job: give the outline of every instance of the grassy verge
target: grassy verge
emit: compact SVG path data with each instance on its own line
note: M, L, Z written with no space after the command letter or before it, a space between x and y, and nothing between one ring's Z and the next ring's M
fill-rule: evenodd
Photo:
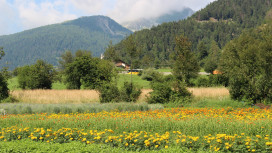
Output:
M102 104L98 103L82 104L30 104L20 103L16 104L6 103L4 104L0 104L0 108L5 110L8 114L27 114L46 113L50 113L48 114L54 113L58 114L59 113L67 114L74 113L96 113L104 111L109 111L107 112L113 111L117 111L121 112L128 111L143 111L159 109L163 109L163 106L159 104L133 103L116 103Z

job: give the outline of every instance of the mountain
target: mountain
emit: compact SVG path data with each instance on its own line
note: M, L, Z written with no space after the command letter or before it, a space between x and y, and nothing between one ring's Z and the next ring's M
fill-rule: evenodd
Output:
M0 46L4 47L4 50L6 54L2 60L0 61L0 65L3 66L7 63L9 68L13 69L16 67L25 65L35 63L37 59L42 59L54 65L58 65L58 60L61 54L66 50L70 50L73 52L80 49L83 50L89 50L93 52L93 56L100 56L111 41L115 44L122 40L124 38L132 33L131 31L123 27L113 20L107 17L103 16L92 16L90 17L82 17L78 19L64 22L59 24L55 24L41 27L33 29L10 35L0 36Z
M194 12L193 10L189 8L186 8L181 11L174 11L167 14L165 14L155 18L142 18L135 21L128 22L122 23L123 26L133 31L138 31L144 29L149 29L153 27L166 22L170 22L177 21L185 19L193 14Z
M244 29L250 28L254 28L262 24L267 23L271 20L272 9L272 0L218 0L211 3L201 10L195 13L190 17L184 20L176 22L164 23L148 30L146 29L136 32L132 35L137 45L137 50L141 51L140 53L138 62L133 65L140 67L151 66L155 66L159 64L162 66L169 65L169 57L171 53L175 48L175 39L177 36L184 35L192 42L192 49L197 55L201 49L201 45L206 46L208 51L209 51L211 44L215 44L221 49L231 40L239 36ZM116 56L125 62L130 62L130 59L125 50L124 51L126 39L114 46L116 52ZM109 56L104 58L110 58Z

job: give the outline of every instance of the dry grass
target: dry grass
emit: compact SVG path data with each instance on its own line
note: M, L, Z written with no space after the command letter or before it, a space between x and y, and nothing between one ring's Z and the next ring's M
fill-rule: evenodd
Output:
M202 98L207 98L218 99L226 97L229 97L229 90L226 88L210 87L212 88L189 88L189 92L190 91L193 93L194 97L199 99Z
M57 103L61 104L66 103L89 103L98 102L99 100L99 95L96 91L92 90L16 90L11 92L11 95L15 98L24 103L33 103L48 104ZM201 98L211 98L215 99L218 98L223 98L229 96L229 91L225 88L189 88L189 89L193 94L196 98L200 99ZM146 101L145 100L147 94L153 90L149 89L144 89L139 99L140 102Z
M99 100L99 95L96 91L92 90L17 90L11 92L11 95L15 98L24 103L38 103L42 104L61 103L83 103L98 102Z

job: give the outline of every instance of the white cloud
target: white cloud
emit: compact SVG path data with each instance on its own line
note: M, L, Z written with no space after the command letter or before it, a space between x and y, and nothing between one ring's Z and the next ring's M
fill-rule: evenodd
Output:
M102 12L100 11L102 11L109 0L68 0L67 2L73 5L74 7L83 11L86 13L93 14L97 14Z
M106 15L112 18L118 22L123 22L136 20L140 18L149 18L156 17L168 12L181 10L185 7L189 7L196 11L200 9L205 7L206 5L215 0L12 0L14 1L6 0L0 0L0 35L4 34L8 34L12 33L45 25L57 23L77 18L81 16L102 15Z
M23 1L17 0L15 4L17 6L19 14L19 17L22 22L24 29L28 29L37 27L45 25L52 24L60 22L77 18L77 16L71 13L69 13L67 7L68 7L65 3L65 1L58 0L53 2L46 1L38 4L31 0Z
M194 10L198 10L205 7L208 3L213 1L215 0L124 0L116 0L116 3L113 9L109 14L109 16L118 21L121 22L131 21L136 20L142 18L147 18L157 17L163 14L168 13L172 11L179 11L183 9L185 7L189 7L193 9Z

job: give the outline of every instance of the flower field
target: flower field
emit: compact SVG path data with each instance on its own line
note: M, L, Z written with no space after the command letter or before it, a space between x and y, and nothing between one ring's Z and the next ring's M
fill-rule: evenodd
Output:
M272 152L272 140L271 136L272 132L272 110L264 110L252 108L243 108L235 109L231 108L211 109L205 108L201 109L185 108L174 108L172 109L153 110L147 111L123 112L115 111L94 113L58 114L33 114L0 116L0 141L4 142L15 141L28 140L46 143L65 143L80 142L87 145L92 144L102 144L118 148L135 151L146 150L166 150L175 147L185 148L192 151L196 151L200 150L204 151L239 152Z

